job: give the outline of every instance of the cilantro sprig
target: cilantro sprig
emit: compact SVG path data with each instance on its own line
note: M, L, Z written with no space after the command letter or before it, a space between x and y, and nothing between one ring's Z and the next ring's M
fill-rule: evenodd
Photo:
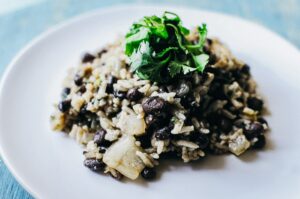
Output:
M209 56L203 52L203 47L205 43L207 32L206 24L202 24L202 26L197 27L199 35L199 39L196 44L186 39L186 36L190 34L190 30L184 27L181 20L177 14L166 11L162 17L153 16L147 17L147 16L132 25L129 31L126 35L125 46L125 53L130 59L130 64L131 70L135 72L140 78L149 80L161 83L166 82L180 74L186 74L193 71L203 72L205 67L208 62Z

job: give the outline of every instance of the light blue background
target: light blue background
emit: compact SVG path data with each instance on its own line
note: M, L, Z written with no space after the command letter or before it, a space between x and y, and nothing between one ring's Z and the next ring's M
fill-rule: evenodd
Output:
M125 1L119 0L0 0L0 73L2 73L6 66L18 51L33 38L53 25L77 15L87 12L94 9L115 5L121 3L133 3L137 4L148 3L157 4L161 3L165 4L169 3L175 5L190 6L210 10L227 13L251 20L261 24L276 32L300 48L300 0L181 0L129 0ZM32 198L15 180L0 159L0 199L23 198Z

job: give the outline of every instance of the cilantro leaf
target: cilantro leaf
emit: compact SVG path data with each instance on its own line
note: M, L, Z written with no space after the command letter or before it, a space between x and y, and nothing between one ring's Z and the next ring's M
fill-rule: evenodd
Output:
M181 21L178 15L169 11L165 11L163 17L164 21L169 22L171 22L180 23Z
M136 33L132 34L126 38L126 54L131 54L134 50L135 49L139 47L142 41L144 41L148 39L149 33L148 35L149 30L146 28L140 28Z
M170 57L170 56L167 57L163 60L155 60L152 56L153 53L150 47L148 42L142 42L138 50L133 53L130 57L130 60L131 70L136 71L138 76L142 79L151 79L156 81L160 81L161 77L162 79L161 68L169 61Z
M204 46L207 35L207 29L206 24L203 24L201 28L201 26L198 27L199 37L199 44L198 42L199 47L203 47Z
M126 35L125 46L125 54L129 57L131 70L135 72L141 79L147 79L158 82L165 82L174 77L180 74L186 74L194 71L203 72L204 69L208 61L209 56L203 53L203 47L205 43L207 34L207 29L205 24L198 27L199 38L196 44L195 44L185 38L190 33L189 29L184 27L180 18L177 14L166 11L162 17L154 16L147 16L132 25L129 31Z
M202 51L202 50L204 46L207 34L207 29L206 24L202 24L204 25L198 27L197 30L198 28L199 38L198 43L194 45L187 45L188 50L193 52L196 51Z
M203 72L204 69L209 60L209 56L206 54L202 54L198 55L195 56L195 55L192 56L197 70L200 72Z
M164 50L157 54L155 54L155 58L162 58L167 54L173 51L179 50L178 49L178 47L167 47L169 48L165 48Z
M177 75L177 74L181 72L182 68L183 63L182 65L180 62L172 61L171 61L169 65L169 70L171 77L173 77Z
M142 42L139 47L138 50L134 51L130 57L130 63L132 72L133 71L137 70L140 66L151 64L153 61L151 55L150 49L149 42Z
M169 68L171 77L174 77L181 72L183 72L183 74L187 74L188 73L196 70L197 69L189 66L189 62L188 61L184 62L175 61L171 61L169 65Z
M196 70L196 68L191 67L187 65L183 65L182 68L184 74L188 74L186 73L192 72Z

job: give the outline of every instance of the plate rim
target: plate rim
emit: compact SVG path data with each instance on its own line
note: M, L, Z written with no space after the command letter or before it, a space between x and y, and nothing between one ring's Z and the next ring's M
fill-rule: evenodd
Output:
M105 14L122 10L133 9L151 9L160 8L186 10L190 10L196 12L204 12L209 13L214 15L223 16L231 20L236 20L250 25L262 30L276 38L287 45L290 49L294 49L300 56L300 52L297 46L296 46L290 41L267 27L264 26L257 22L252 21L235 15L217 11L204 9L200 8L194 8L190 6L179 6L167 4L156 5L152 3L153 4L141 4L137 5L132 3L128 4L122 4L107 6L90 10L80 14L74 16L48 28L43 31L32 39L27 42L16 54L10 62L5 68L2 74L0 82L0 103L3 99L3 90L6 84L7 79L15 67L18 60L24 56L24 54L41 41L45 39L50 35L73 24L91 17L100 13ZM6 154L5 150L0 144L0 152L1 158L5 165L16 180L30 195L36 198L39 198L39 194L35 191L34 187L30 186L19 174L20 172L17 171L11 163L9 159L10 159ZM2 126L2 122L0 120L0 126Z

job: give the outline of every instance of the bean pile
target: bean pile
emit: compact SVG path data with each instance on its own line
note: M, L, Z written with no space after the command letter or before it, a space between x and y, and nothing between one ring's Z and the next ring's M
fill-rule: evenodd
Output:
M140 79L130 71L127 60L122 48L122 41L118 41L97 53L84 55L80 66L69 73L64 84L61 100L55 107L55 112L51 117L52 126L54 130L66 132L84 146L85 166L93 171L107 173L117 179L121 179L122 175L135 180L140 174L145 180L153 180L156 175L155 169L158 165L160 160L171 156L179 158L186 162L201 159L207 155L214 154L233 153L237 157L249 149L262 149L266 143L265 133L268 129L267 121L263 117L265 106L263 101L256 91L256 85L250 74L250 66L236 59L225 46L215 39L206 39L205 51L211 58L203 73L196 72L177 76L168 82L161 84Z

